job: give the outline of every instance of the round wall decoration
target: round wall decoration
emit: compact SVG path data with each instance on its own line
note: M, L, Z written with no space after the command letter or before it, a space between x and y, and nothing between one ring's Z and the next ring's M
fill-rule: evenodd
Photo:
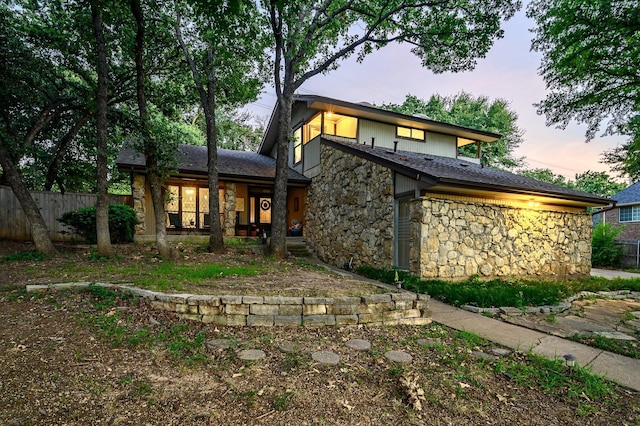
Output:
M261 208L261 209L265 211L270 209L271 207L271 203L269 200L263 199L260 204Z

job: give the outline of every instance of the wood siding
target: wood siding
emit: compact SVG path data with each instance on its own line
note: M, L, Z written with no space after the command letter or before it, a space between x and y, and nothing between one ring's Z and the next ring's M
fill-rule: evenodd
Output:
M398 141L397 149L401 151L407 151L434 155L446 157L455 158L457 154L456 137L454 136L430 132L425 132L425 141L419 141L396 137L396 125L394 125L361 119L359 121L359 142L370 146L372 138L375 138L375 147L394 148L394 141Z
M49 231L50 238L54 241L70 241L79 237L68 234L69 230L58 221L63 213L85 207L95 206L97 198L96 194L88 194L68 193L64 194L41 191L34 191L30 193L38 206ZM32 240L29 223L18 201L10 187L0 185L0 239L23 240ZM111 196L110 203L130 204L130 196Z

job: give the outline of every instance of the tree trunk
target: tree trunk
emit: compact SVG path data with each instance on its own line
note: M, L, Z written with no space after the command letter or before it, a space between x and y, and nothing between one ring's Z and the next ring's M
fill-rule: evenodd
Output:
M273 203L272 226L270 249L271 254L277 258L285 258L288 254L286 245L287 217L287 194L288 172L288 154L290 137L291 117L291 110L293 95L290 85L285 84L282 96L279 100L279 108L277 142L276 174L274 198Z
M201 81L200 72L183 39L180 26L181 16L178 14L176 26L176 35L192 73L195 86L199 93L201 104L200 106L204 112L206 127L209 200L210 229L209 240L209 252L224 253L224 241L219 217L218 178L218 166L217 143L215 113L216 99L215 91L216 87L216 72L213 52L210 46L207 50L207 85L206 90Z
M142 134L144 141L144 153L154 212L156 236L156 242L160 256L164 258L176 258L176 252L168 245L165 219L164 198L162 192L163 181L158 170L157 152L158 148L149 131L145 90L143 55L145 32L143 12L139 0L131 0L130 6L137 24L135 50L136 76L136 90Z
M97 95L96 127L97 131L97 193L96 215L97 249L100 254L106 256L113 256L113 251L110 238L109 223L108 174L108 132L107 109L108 96L107 87L107 68L106 45L104 37L102 19L95 1L91 3L91 8L94 34L96 38L96 51L98 60L97 69L98 82Z
M218 164L215 113L215 71L212 70L209 76L209 80L207 89L206 104L203 105L204 109L207 135L208 167L209 203L210 224L209 251L215 253L223 253L225 250L221 224L219 218L220 204L218 194Z
M47 255L55 255L57 252L49 236L47 227L38 207L22 180L19 173L12 160L9 151L5 145L4 140L0 137L0 162L6 179L20 203L25 214L29 222L32 236L35 246L38 251Z

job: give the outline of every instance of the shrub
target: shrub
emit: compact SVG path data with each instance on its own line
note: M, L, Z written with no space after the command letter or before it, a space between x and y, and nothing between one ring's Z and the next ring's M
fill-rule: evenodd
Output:
M132 242L134 233L135 226L138 222L134 209L128 206L120 204L111 204L109 207L109 229L112 243L127 242ZM83 237L90 244L97 242L96 219L96 207L88 207L68 212L65 212L59 220L63 224L72 228L74 232Z
M616 266L620 263L623 254L622 249L615 241L616 237L621 233L623 227L615 227L608 223L598 223L593 231L592 240L592 257L591 261L594 266Z

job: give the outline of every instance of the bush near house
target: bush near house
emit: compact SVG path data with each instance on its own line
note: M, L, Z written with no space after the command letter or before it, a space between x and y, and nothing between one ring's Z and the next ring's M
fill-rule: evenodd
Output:
M134 209L128 206L120 204L111 204L109 207L109 228L112 243L128 242L132 242L134 233L135 226L138 222ZM88 207L72 211L65 212L59 220L63 224L72 228L74 232L83 237L87 243L92 244L97 241L96 220L96 207Z
M593 230L592 243L592 266L617 266L619 265L623 255L622 247L616 244L615 240L622 231L624 227L620 226L613 226L609 223L598 223Z

